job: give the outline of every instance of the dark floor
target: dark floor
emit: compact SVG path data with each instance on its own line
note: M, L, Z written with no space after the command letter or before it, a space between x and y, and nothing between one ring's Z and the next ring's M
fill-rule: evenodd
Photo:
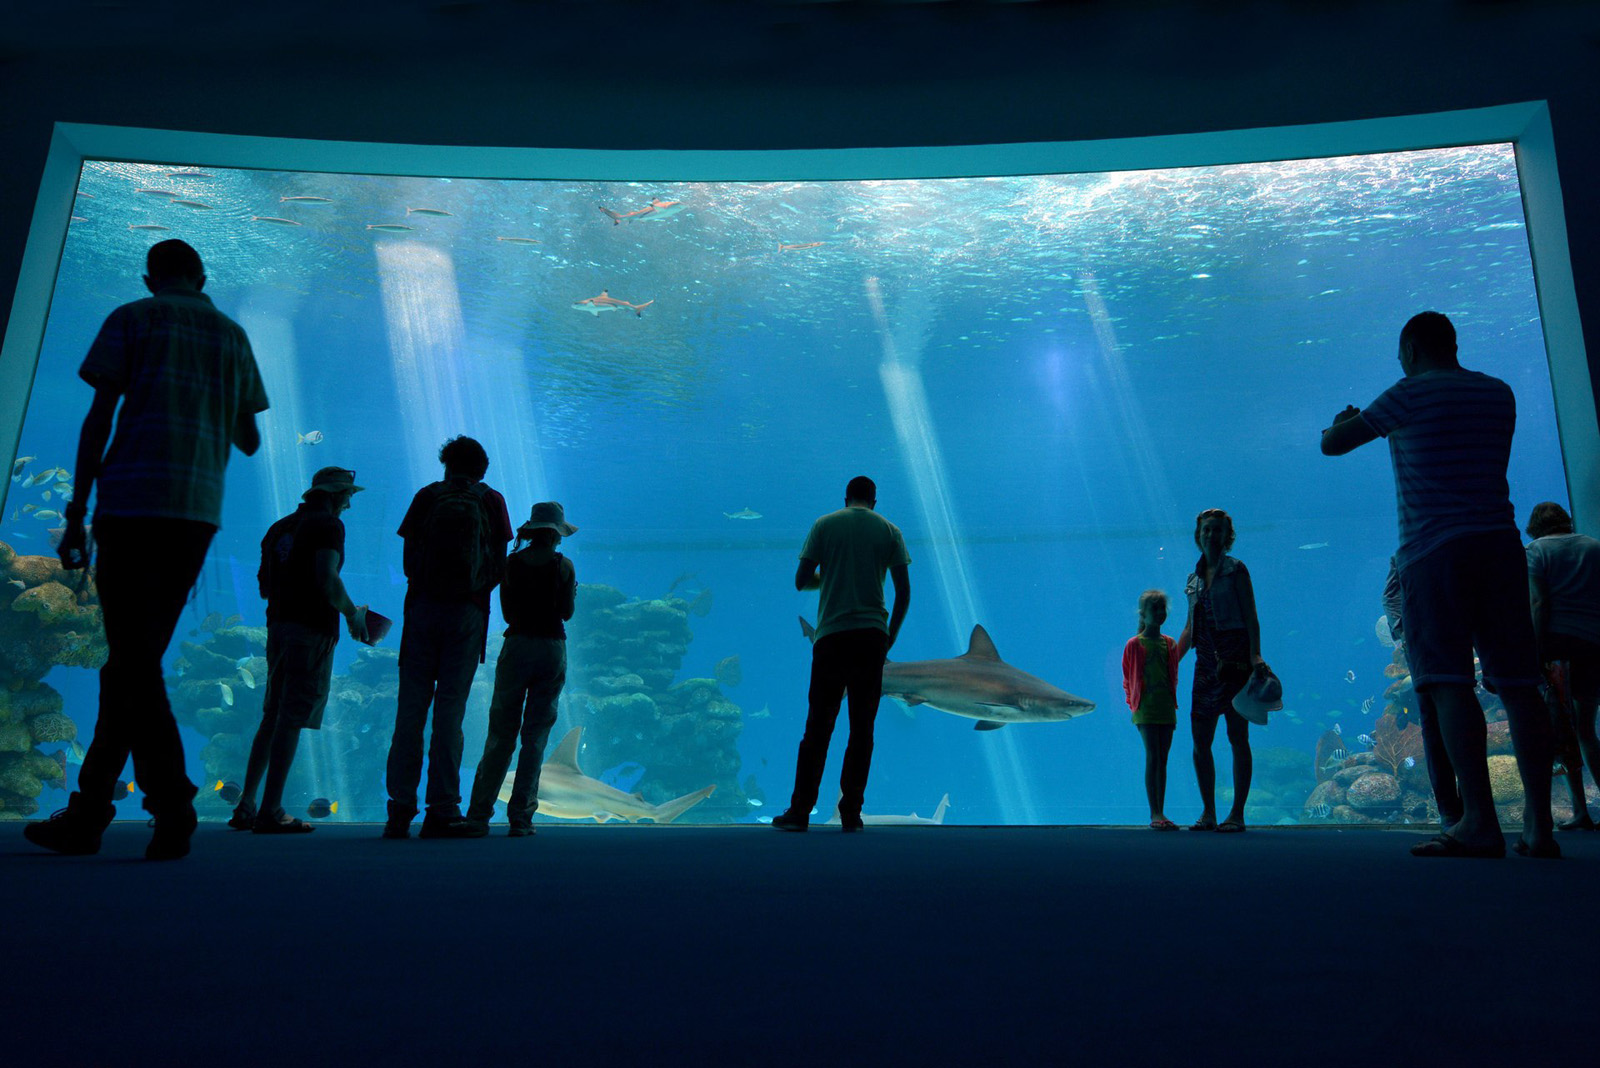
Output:
M381 841L374 826L325 826L309 837L265 839L206 825L186 861L143 862L144 825L117 823L97 858L62 858L33 851L15 824L0 825L0 890L12 906L0 938L13 1005L0 1056L12 1065L281 1064L663 1065L1232 1065L1590 1063L1596 1017L1600 833L1563 838L1563 862L1414 860L1405 852L1414 833L1259 829L1241 836L1080 828L877 828L849 837L829 828L791 836L760 828L543 826L533 840Z

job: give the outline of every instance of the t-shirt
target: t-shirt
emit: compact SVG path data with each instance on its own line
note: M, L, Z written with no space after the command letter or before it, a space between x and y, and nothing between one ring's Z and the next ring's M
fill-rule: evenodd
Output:
M1168 646L1169 639L1165 636L1159 639L1147 639L1141 636L1139 640L1144 649L1143 677L1141 695L1134 719L1137 724L1162 724L1175 723L1177 704L1174 679L1170 672L1170 655L1173 650Z
M261 595L267 599L267 619L269 624L296 622L337 639L339 631L339 614L328 599L317 577L315 562L318 550L330 549L338 553L338 567L342 568L344 558L345 528L341 520L326 512L303 504L294 512L270 526L261 543L261 562L258 579Z
M120 306L107 317L78 372L95 389L114 389L122 398L115 429L96 483L96 516L159 517L198 521L220 528L225 471L240 416L267 410L268 400L249 342L242 328L218 311L204 293L168 288L151 297Z
M504 581L500 589L502 614L507 624L506 635L557 639L565 639L564 619L573 612L576 586L575 570L570 560L560 553L555 553L552 559L538 564L530 562L530 551L525 549L510 555L507 560Z
M1574 533L1540 537L1526 547L1530 590L1541 598L1548 611L1548 628L1550 632L1600 642L1600 540L1584 535Z
M813 525L800 552L800 558L820 565L821 588L815 639L819 639L831 633L857 629L888 630L888 617L882 588L889 568L911 563L900 529L868 507L849 506L819 518Z
M1474 533L1516 529L1506 476L1516 417L1514 394L1504 382L1484 373L1448 368L1410 376L1390 387L1360 414L1375 433L1388 439L1396 486L1400 541L1397 557L1401 570L1453 538Z
M423 533L428 513L437 494L446 486L442 480L423 487L415 496L397 532L405 541L403 555L403 569L409 580L421 575L421 554L423 547L419 536ZM490 532L490 550L498 555L500 563L505 560L505 546L511 541L513 530L508 510L502 494L483 483L475 483L481 487L483 503L488 512ZM490 586L474 595L471 600L487 614L490 608L490 595L498 579L494 579ZM492 574L499 575L503 569L498 565L491 568Z

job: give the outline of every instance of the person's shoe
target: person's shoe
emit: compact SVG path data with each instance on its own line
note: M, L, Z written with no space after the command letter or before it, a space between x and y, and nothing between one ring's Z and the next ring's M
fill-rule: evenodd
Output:
M1591 817L1586 814L1557 824L1556 829L1562 831L1590 831L1595 830L1596 826Z
M459 816L443 818L425 818L418 837L425 839L455 839L481 837L487 833L487 828L475 833L472 822Z
M90 815L88 804L78 792L70 795L68 807L55 812L47 819L26 824L23 832L26 839L36 845L66 855L92 855L100 850L104 827L114 818L115 807L107 803L100 819Z
M486 837L489 833L489 825L487 820L479 820L465 817L461 822L465 825L466 832L460 837L477 838Z
M389 801L387 807L387 820L381 836L386 839L407 839L409 835L409 826L416 813L415 803L407 804Z
M155 861L180 859L190 853L190 840L197 825L197 816L192 804L186 801L154 814L153 822L154 832L145 852L146 859Z
M249 806L241 803L234 811L226 825L232 829L243 831L252 831L258 814L254 806Z
M863 821L859 818L853 819L849 819L841 818L841 829L842 833L854 833L863 831L865 826Z
M512 824L508 830L508 837L530 837L535 835L535 828L529 824Z
M792 832L804 832L808 830L809 821L807 815L785 812L772 819L771 826L775 829Z

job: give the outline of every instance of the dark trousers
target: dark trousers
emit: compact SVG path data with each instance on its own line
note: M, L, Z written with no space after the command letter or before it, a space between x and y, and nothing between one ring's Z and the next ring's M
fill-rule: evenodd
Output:
M846 822L860 817L872 754L875 719L882 689L882 671L889 635L873 627L832 633L817 640L814 644L806 727L799 747L794 789L788 811L804 818L816 804L830 742L843 699L848 695L849 734L841 778L840 819Z
M490 819L520 734L522 746L507 807L508 820L513 824L528 825L538 805L537 793L544 752L558 713L558 700L566 677L566 641L559 639L511 636L507 637L497 660L485 749L477 769L467 817L484 821Z
M1443 827L1447 828L1461 820L1464 810L1457 783L1454 767L1445 748L1436 711L1431 697L1425 691L1416 691L1416 696L1424 753L1428 774Z
M100 517L93 526L98 550L95 576L109 654L101 673L98 720L78 777L78 790L90 813L106 809L131 754L135 779L145 795L145 808L154 813L190 805L197 789L185 773L184 753L162 676L162 659L203 563L216 528L201 522L160 518Z
M460 816L459 770L463 746L462 724L471 684L483 650L487 621L484 611L472 602L444 603L414 590L407 594L399 660L399 687L396 723L387 762L387 781L391 817L415 815L423 762L423 737L431 704L434 726L428 748L427 817L446 820Z

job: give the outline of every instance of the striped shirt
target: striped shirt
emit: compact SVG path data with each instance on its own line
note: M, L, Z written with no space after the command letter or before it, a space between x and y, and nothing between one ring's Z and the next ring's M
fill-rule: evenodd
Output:
M1466 534L1516 529L1506 475L1516 418L1514 394L1505 382L1485 374L1458 368L1430 371L1403 378L1360 413L1375 433L1388 439L1396 486L1400 543L1396 557L1401 570L1445 543Z
M151 297L123 305L108 316L78 373L95 390L113 390L122 397L116 428L98 478L96 516L176 518L220 526L225 471L239 418L268 409L268 401L249 342L241 327L216 310L204 293L168 288Z

